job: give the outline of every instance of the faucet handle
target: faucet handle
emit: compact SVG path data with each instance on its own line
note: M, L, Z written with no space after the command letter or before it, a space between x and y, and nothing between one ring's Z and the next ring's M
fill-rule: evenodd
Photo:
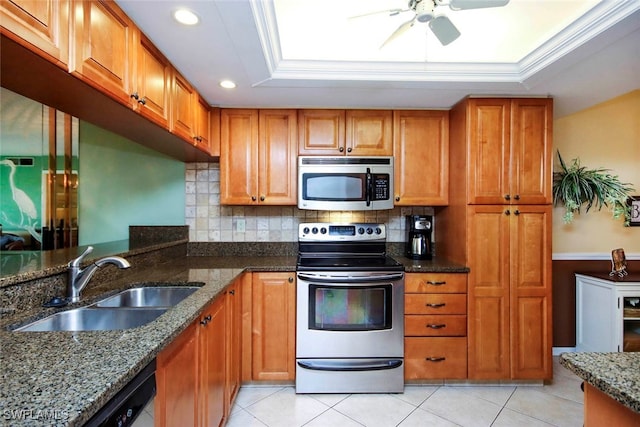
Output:
M86 249L80 256L69 262L68 266L71 267L80 267L80 265L84 258L93 251L93 247L89 245Z

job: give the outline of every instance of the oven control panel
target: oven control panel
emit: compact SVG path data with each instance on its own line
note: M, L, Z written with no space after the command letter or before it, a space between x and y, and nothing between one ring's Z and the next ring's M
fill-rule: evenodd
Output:
M343 241L377 241L386 239L386 228L385 224L377 223L301 223L299 226L299 240L326 242Z

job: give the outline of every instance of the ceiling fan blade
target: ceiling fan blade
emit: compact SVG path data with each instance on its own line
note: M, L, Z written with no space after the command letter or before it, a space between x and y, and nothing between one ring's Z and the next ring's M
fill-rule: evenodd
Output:
M509 0L450 0L449 7L453 10L458 10L475 9L484 8L501 7L506 6L509 2Z
M400 25L385 41L380 47L381 50L385 45L386 45L404 33L408 30L414 25L416 19L415 15L414 18Z
M391 16L394 16L399 14L400 13L408 11L410 9L389 9L391 10L386 10L371 12L359 15L353 16L348 17L348 19L355 19L384 13L388 13L390 17Z
M445 46L449 44L458 38L461 34L452 22L445 16L441 15L436 17L429 21L428 25L434 34L439 40L442 45Z

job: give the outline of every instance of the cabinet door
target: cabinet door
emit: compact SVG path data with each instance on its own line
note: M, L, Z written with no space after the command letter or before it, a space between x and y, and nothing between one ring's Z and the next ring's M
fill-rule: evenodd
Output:
M134 36L137 58L135 66L136 84L131 97L134 107L141 114L165 129L169 129L169 118L170 112L169 107L171 76L171 64L143 33L136 31Z
M552 206L540 206L520 205L511 207L510 226L510 291L511 325L510 329L511 341L511 378L516 379L541 378L552 379L552 323L551 227Z
M291 381L295 379L295 273L253 273L252 286L253 297L252 316L253 327L252 338L252 372L253 380Z
M212 141L211 134L212 130L210 108L207 102L202 97L195 93L196 104L195 105L195 128L193 140L193 143L203 151L207 153L211 153L211 145Z
M195 134L195 111L197 103L197 93L186 79L173 69L173 85L171 99L171 125L170 129L172 133L179 136L190 143L194 142L193 138Z
M229 287L225 298L227 322L226 327L226 372L225 395L225 419L228 419L231 407L236 396L240 386L241 364L241 329L242 277L234 281Z
M405 341L405 380L464 379L467 375L467 339L463 337L407 337Z
M366 156L389 156L393 155L392 123L392 112L389 110L346 110L346 133L345 142L347 155Z
M468 366L469 379L506 379L510 376L509 357L510 342L509 337L509 279L509 233L510 215L505 214L509 206L490 206L476 205L467 207L468 223L468 240L467 247L470 272L468 278L468 339L469 343Z
M75 75L125 105L130 105L130 96L132 92L133 36L135 29L134 24L114 2L105 0L87 1L77 1L73 3L73 17L72 38L75 42L75 53L70 60L69 69Z
M298 153L301 155L342 155L345 151L345 111L324 109L320 110L305 110L298 110L299 135L298 142L299 140Z
M297 199L297 114L295 110L259 110L259 141L258 145L259 171L258 181L259 185L259 203L275 205L297 205Z
M2 29L2 33L64 69L67 69L69 50L69 0L7 0L0 2L0 18Z
M535 98L533 99L512 99L511 120L511 183L510 188L511 202L515 204L552 204L552 124L553 120L552 105L552 98Z
M198 419L197 415L198 405L197 398L198 378L198 330L197 323L193 323L163 351L157 357L156 381L157 385L157 393L154 408L155 425L159 427L171 427L181 425L196 426Z
M511 122L510 117L511 101L503 99L468 99L468 118L467 143L469 156L468 175L468 203L473 204L508 204L511 197L509 191L510 167L510 130Z
M435 206L448 204L449 139L448 132L449 127L447 111L394 111L394 179L395 206L411 206L422 205Z
M257 202L258 178L258 158L257 154L258 136L258 110L236 109L223 109L221 113L221 140L220 167L221 173L220 182L221 204L234 205L248 205Z
M200 360L202 380L201 385L202 394L200 402L202 406L199 412L203 419L201 425L209 427L217 427L221 425L224 418L225 408L225 383L226 367L225 360L226 338L226 320L225 299L222 295L216 299L204 312L200 319L200 341L201 345ZM178 425L189 425L182 423Z

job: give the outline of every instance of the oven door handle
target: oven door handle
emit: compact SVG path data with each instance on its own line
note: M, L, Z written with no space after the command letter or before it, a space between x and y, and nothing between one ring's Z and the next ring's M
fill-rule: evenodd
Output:
M366 276L359 276L341 275L337 276L324 274L306 273L297 272L298 279L323 283L353 283L364 282L368 283L379 282L384 282L402 280L404 276L404 273L381 273L383 274L370 273Z
M403 363L402 359L387 359L375 362L347 361L297 361L297 363L300 367L311 370L326 371L360 371L383 370L394 369L400 367Z

